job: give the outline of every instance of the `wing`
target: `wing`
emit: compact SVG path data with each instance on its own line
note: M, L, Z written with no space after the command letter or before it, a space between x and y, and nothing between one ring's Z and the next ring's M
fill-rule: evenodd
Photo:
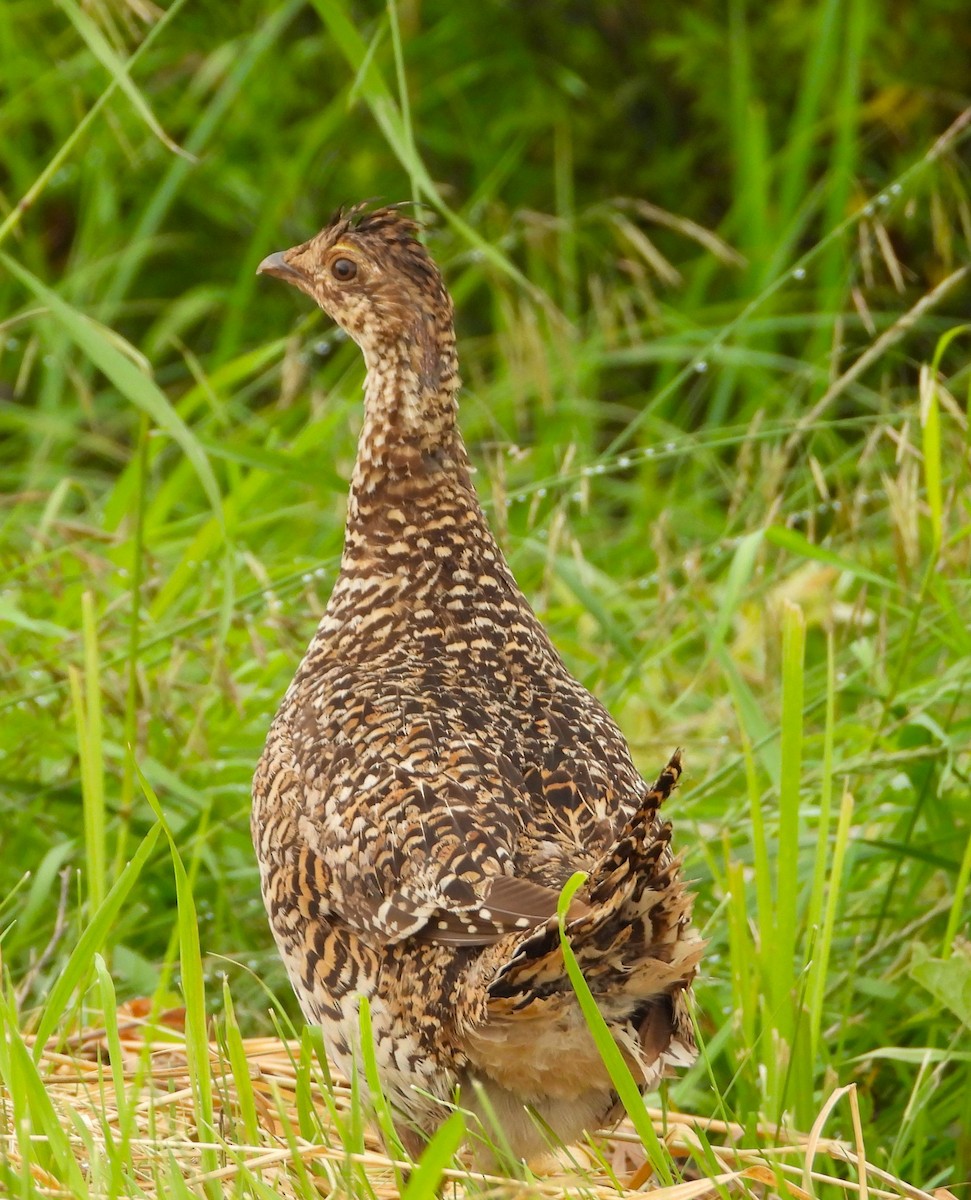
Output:
M371 945L391 945L409 937L454 946L487 946L514 932L529 930L555 913L559 890L535 879L516 877L517 850L529 833L531 801L527 782L507 760L490 756L478 743L437 734L435 754L407 754L394 764L361 753L361 746L318 743L311 762L301 752L285 717L275 723L254 784L253 833L263 871L268 908L278 910L289 902L306 917L344 923Z

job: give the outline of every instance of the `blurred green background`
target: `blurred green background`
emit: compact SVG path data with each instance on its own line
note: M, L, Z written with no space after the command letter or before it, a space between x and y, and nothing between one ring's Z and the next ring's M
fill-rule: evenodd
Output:
M359 356L303 298L253 274L262 256L309 237L341 202L423 200L430 246L454 291L465 389L462 418L485 500L513 567L574 672L617 713L646 776L684 743L690 770L671 810L710 946L697 1009L709 1056L675 1087L676 1102L754 1125L758 1114L808 1127L835 1084L857 1082L871 1159L923 1186L957 1186L971 1175L971 963L967 951L971 744L967 361L971 19L965 0L693 0L689 3L414 3L6 0L0 17L0 553L0 912L4 966L28 1029L80 931L153 822L133 762L156 789L193 880L210 980L226 971L247 1030L268 1029L266 986L295 1011L265 925L248 831L248 784L271 715L313 630L336 570L364 376ZM122 998L175 988L174 885L168 851L159 843L104 947Z

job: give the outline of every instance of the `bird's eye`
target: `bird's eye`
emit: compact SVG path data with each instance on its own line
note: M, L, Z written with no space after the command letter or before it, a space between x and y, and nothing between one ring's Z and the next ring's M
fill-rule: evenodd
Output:
M347 282L353 279L357 273L357 264L348 258L341 257L334 260L331 266L331 272L335 279L341 282Z

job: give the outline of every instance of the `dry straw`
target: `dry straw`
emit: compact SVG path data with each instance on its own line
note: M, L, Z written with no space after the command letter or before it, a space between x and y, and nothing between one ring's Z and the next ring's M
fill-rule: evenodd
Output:
M352 1088L335 1074L330 1085L297 1043L271 1037L242 1040L246 1077L239 1087L240 1058L233 1065L220 1044L210 1043L216 1134L198 1137L193 1085L177 1010L146 1034L145 1014L135 1015L121 1010L115 1047L121 1047L121 1063L108 1061L109 1039L104 1029L88 1029L38 1055L39 1072L92 1197L112 1195L109 1165L122 1151L133 1195L170 1196L173 1173L192 1194L205 1195L265 1194L286 1197L347 1193L348 1180L357 1177L362 1192L381 1200L397 1196L403 1165L388 1158L376 1133L366 1132L360 1153L348 1152L338 1129L343 1122L352 1125ZM763 1125L748 1133L740 1125L679 1112L648 1109L657 1134L682 1168L683 1182L659 1188L634 1132L627 1123L546 1163L544 1171L523 1181L445 1170L444 1195L474 1192L497 1197L611 1197L649 1190L656 1200L698 1200L728 1193L803 1198L824 1194L871 1200L904 1196L916 1200L947 1200L942 1190L932 1195L886 1173L867 1160L853 1085L833 1091L809 1134L797 1134ZM12 1126L13 1098L0 1087L0 1157L18 1177L28 1169L37 1194L61 1197L75 1195L67 1182L39 1163L36 1132ZM852 1143L823 1137L824 1127L841 1100L849 1108ZM308 1099L316 1118L312 1137L302 1136Z

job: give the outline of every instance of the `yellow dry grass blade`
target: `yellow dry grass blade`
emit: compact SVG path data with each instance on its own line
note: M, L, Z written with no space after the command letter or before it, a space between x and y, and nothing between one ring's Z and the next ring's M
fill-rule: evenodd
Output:
M231 1056L213 1042L210 1047L218 1141L197 1138L193 1089L179 1009L166 1014L149 1030L146 1009L136 1002L118 1010L117 1030L87 1029L36 1056L49 1100L86 1180L88 1197L106 1196L112 1158L123 1144L128 1178L146 1196L170 1195L173 1169L191 1193L215 1190L231 1196L244 1179L259 1193L297 1199L307 1195L307 1179L319 1195L331 1193L354 1171L377 1200L397 1197L395 1163L383 1153L378 1135L368 1133L362 1151L348 1152L338 1128L351 1122L352 1087L334 1072L329 1087L320 1072L309 1070L304 1046L276 1038L242 1039ZM518 1196L612 1198L649 1190L656 1200L703 1200L728 1193L810 1199L824 1184L840 1189L848 1200L934 1200L929 1194L887 1174L868 1161L860 1132L854 1087L836 1089L826 1103L807 1136L760 1124L752 1133L730 1122L679 1112L646 1109L658 1138L683 1166L683 1180L667 1187L655 1187L639 1138L629 1123L548 1161L530 1182L475 1175L475 1188L497 1198ZM0 1157L15 1174L31 1173L36 1194L59 1197L70 1194L67 1182L37 1164L35 1131L28 1147L19 1142L10 1097L0 1085ZM847 1101L856 1135L852 1144L823 1137L824 1124L839 1101ZM464 1193L474 1178L459 1165L445 1172L445 1194ZM318 1118L313 1138L302 1136L301 1095L310 1099ZM695 1165L704 1159L718 1167L702 1177Z

